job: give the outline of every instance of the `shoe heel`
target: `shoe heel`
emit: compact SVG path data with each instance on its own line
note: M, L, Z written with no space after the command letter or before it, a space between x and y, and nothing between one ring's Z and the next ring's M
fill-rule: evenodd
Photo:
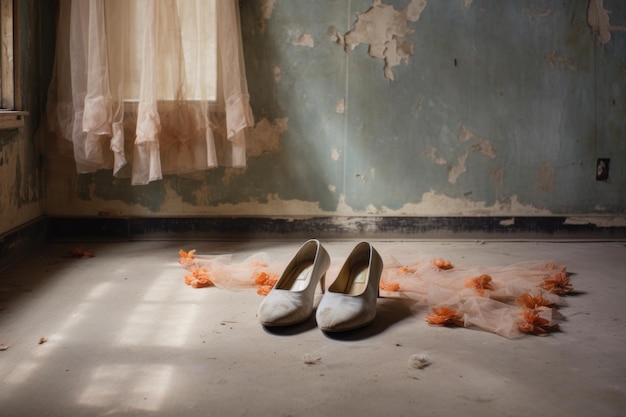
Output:
M326 273L324 273L321 277L319 282L320 286L321 292L323 295L325 293L325 289Z

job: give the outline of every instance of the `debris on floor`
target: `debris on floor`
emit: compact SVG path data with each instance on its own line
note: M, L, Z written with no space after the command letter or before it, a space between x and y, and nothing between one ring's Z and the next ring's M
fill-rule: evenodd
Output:
M305 353L302 357L302 359L304 362L304 363L308 365L315 364L319 363L321 361L321 357L319 357L315 355L309 353Z
M431 360L430 360L428 355L425 353L417 353L419 354L414 354L410 357L409 362L409 363L413 368L418 369L422 369L432 364Z

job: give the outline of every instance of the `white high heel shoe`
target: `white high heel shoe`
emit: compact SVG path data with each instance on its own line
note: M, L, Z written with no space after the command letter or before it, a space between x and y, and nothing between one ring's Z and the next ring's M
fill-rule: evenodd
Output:
M336 279L326 291L317 309L316 316L318 327L322 330L328 332L342 331L355 329L366 325L373 321L376 315L376 307L379 290L380 277L383 269L383 260L371 244L367 242L357 244L345 262Z
M293 325L306 321L311 315L313 311L315 291L317 284L321 284L322 292L324 291L325 277L326 272L330 265L330 257L319 241L314 238L304 243L290 262L275 285L265 298L259 307L258 318L261 324L268 327Z

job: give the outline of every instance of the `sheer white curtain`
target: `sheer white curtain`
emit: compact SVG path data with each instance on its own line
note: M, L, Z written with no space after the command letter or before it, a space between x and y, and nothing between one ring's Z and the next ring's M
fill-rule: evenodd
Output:
M47 113L51 132L59 138L60 148L70 151L79 173L90 173L102 169L112 169L115 176L121 177L130 175L135 185L161 179L163 174L184 174L219 166L246 166L245 130L254 124L247 87L242 49L238 0L60 0L55 67L50 87Z

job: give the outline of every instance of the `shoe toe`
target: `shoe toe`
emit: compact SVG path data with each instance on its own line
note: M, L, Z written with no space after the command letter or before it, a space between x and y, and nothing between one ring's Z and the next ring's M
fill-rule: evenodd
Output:
M287 291L278 290L268 294L267 298L263 301L259 308L258 316L259 322L265 326L282 326L299 323L306 320L312 314L312 308L300 294Z
M343 331L355 329L366 325L375 319L376 312L376 307L375 303L367 302L362 298L358 297L352 297L339 294L327 293L317 310L316 315L317 325L321 330L331 332Z

